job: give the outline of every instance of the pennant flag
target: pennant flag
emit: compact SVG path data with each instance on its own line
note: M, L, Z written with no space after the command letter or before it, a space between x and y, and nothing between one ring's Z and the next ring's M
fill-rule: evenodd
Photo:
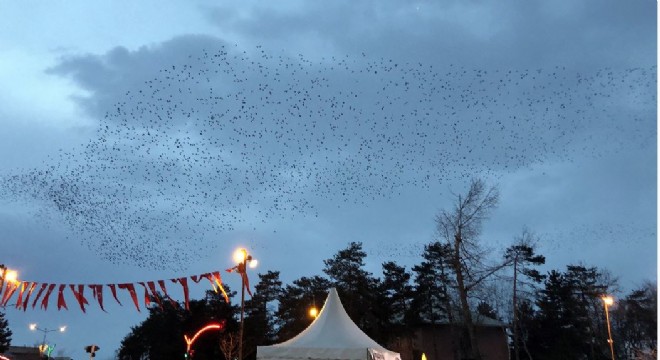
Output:
M123 306L117 297L117 294L116 289L114 284L108 284L108 286L111 290L112 295L119 305Z
M240 273L243 280L243 285L244 285L247 292L250 296L252 296L251 289L250 291L249 279L247 275L247 272L244 271Z
M2 298L2 301L0 303L0 307L5 307L17 289L19 287L17 283L9 282L7 282L6 288Z
M118 284L118 288L128 290L138 312L141 312L139 307L137 295L133 284L131 283L126 283L122 284Z
M229 303L229 299L223 286L222 285L220 274L217 270L216 272L203 274L199 276L208 279L214 292L218 293L218 289L219 290L221 291L226 302Z
M163 280L158 280L158 283L160 287L163 292L164 296L169 300L174 308L177 308L179 304L170 297L167 292L165 285L165 281Z
M100 308L105 312L106 312L103 305L103 285L97 284L91 284L93 285L88 285L92 290L92 296L96 299L99 304Z
M28 282L21 282L20 287L19 293L15 307L17 308L15 309L20 309L22 305L23 301L23 294L27 287Z
M151 303L151 301L148 290L144 283L145 282L138 282L144 289L144 300L145 308L149 308L148 307Z
M31 282L31 284L28 290L24 300L22 306L24 312L26 311L29 304L29 299L31 295L31 294L34 290L36 288L37 284L36 282ZM43 285L42 288L43 290Z
M48 305L49 297L54 289L56 285L57 284L50 284L43 298L41 303L41 307L45 310L47 310Z
M3 267L2 269L2 273L0 275L0 296L3 292L4 285L4 281L7 271L7 269Z
M186 277L180 277L182 278L172 279L170 280L175 283L178 282L180 283L183 289L184 295L184 299L185 309L189 311L189 292L188 288L187 279Z
M83 285L77 285L78 289L76 292L75 285L71 284L70 286L72 292L73 292L74 296L78 302L80 307L84 314L85 312L86 314L85 306L89 303L86 299L83 294L85 286Z
M37 294L37 295L32 304L32 308L34 309L36 305L36 304L40 298L42 294L48 285L49 284L42 284L40 289Z
M163 310L163 305L161 301L161 297L158 293L155 287L155 283L152 281L148 281L147 283L147 287L148 287L151 293L155 300L158 304L161 310Z
M63 292L66 287L66 285L64 283L59 286L58 295L57 306L59 311L62 307L68 310L68 308L65 302L64 295L64 293Z

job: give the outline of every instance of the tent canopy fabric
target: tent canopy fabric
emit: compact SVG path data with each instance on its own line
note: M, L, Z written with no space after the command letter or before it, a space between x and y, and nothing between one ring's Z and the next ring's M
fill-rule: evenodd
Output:
M335 288L331 288L320 314L305 330L290 340L271 346L258 346L257 351L257 360L287 359L319 359L364 360L368 359L377 360L400 360L399 354L385 349L364 333L350 318L343 307Z

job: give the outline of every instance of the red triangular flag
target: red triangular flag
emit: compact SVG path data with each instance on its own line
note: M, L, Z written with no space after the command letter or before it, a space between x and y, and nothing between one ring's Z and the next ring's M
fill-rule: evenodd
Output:
M132 283L126 283L122 284L118 284L118 288L128 290L138 312L140 312L140 310L136 293L134 286Z
M65 301L63 292L66 287L66 285L64 284L59 285L58 296L57 304L58 310L61 310L62 307L68 310L68 308Z
M163 306L161 300L161 298L157 292L156 287L155 289L155 284L153 281L149 281L148 280L147 285L151 293L155 300L158 304L161 309L162 310L163 310Z
M119 305L123 306L117 297L117 293L116 291L115 284L108 284L108 286L111 290L112 295Z
M29 299L32 293L36 287L37 283L36 282L32 282L29 288L22 305L23 310L26 311L27 308L29 304ZM43 286L42 284L42 288L43 290Z
M23 301L23 294L26 289L27 289L28 285L28 283L26 282L22 282L19 287L20 287L19 293L15 307L16 309L20 309L22 305Z
M144 296L145 308L149 308L148 307L151 303L151 301L148 290L144 283L145 282L138 282L144 289Z
M250 296L252 296L251 289L250 291L249 279L246 272L241 272L241 275L244 282L244 287L245 285L246 290Z
M85 307L88 303L88 302L84 296L83 291L84 293L84 285L77 285L78 289L76 292L75 288L75 285L71 284L70 285L71 291L73 292L74 296L78 302L83 313L86 313Z
M96 299L99 304L100 308L105 312L106 312L103 305L103 285L97 284L91 284L93 285L88 285L92 290L93 297Z
M43 298L41 303L41 307L45 310L47 310L48 305L49 297L54 289L56 285L57 284L50 284Z
M178 282L180 283L183 289L184 295L184 299L185 309L189 311L189 292L187 283L187 279L186 277L182 277L182 278L175 279L171 279L171 281L175 283Z
M6 288L2 298L2 301L0 303L0 307L5 307L11 298L18 287L18 284L13 282L7 282Z
M221 291L226 302L230 303L229 297L228 296L223 286L221 276L219 271L212 272L213 278L217 286Z
M163 292L164 296L171 302L173 307L175 308L179 306L178 302L174 301L168 294L165 285L165 281L163 280L158 280L158 283L160 287Z
M37 295L32 304L32 308L34 309L36 305L36 304L40 298L42 294L48 285L49 284L42 284L40 289L37 294Z

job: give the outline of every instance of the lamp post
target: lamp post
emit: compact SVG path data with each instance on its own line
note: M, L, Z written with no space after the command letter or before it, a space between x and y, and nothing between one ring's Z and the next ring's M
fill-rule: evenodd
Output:
M247 266L254 268L257 264L257 260L247 253L247 249L240 248L235 251L233 257L237 265L231 269L237 272L241 275L241 311L240 316L239 339L239 355L238 360L243 360L243 342L244 320L244 306L246 282L247 275L246 270Z
M611 328L609 316L609 306L613 305L614 301L613 297L609 296L604 296L601 298L604 304L605 309L606 319L608 334L608 342L610 347L611 355L612 360L615 360L614 350L613 345L613 341L611 332Z
M36 323L33 323L29 325L29 329L32 331L40 331L44 333L41 346L40 345L40 349L44 348L45 349L47 333L55 331L61 332L65 332L67 327L65 326L60 326L59 328L55 329L51 329L45 328L43 329L38 327ZM42 353L44 352L43 350Z

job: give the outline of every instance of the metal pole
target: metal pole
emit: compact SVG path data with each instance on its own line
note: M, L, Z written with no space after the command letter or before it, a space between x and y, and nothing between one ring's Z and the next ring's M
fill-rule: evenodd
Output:
M609 307L607 303L605 303L606 318L608 333L608 342L610 347L612 360L615 360L614 350L613 345L613 341L611 332L611 328L609 316Z
M243 360L243 340L244 318L244 306L245 284L245 273L246 269L247 255L240 265L241 281L241 310L240 319L239 342L239 355L238 360Z

